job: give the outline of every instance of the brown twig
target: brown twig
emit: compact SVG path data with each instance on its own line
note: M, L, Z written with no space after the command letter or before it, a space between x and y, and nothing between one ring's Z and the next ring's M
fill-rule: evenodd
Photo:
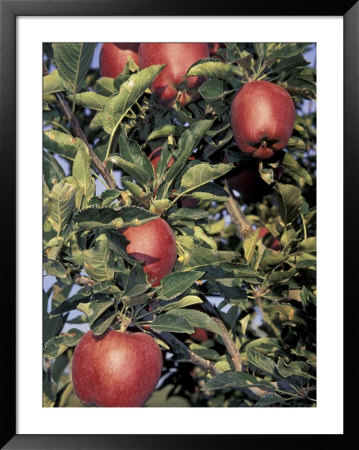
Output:
M239 204L234 197L228 184L227 179L225 182L225 189L229 195L229 200L225 204L227 210L231 217L232 222L234 223L238 230L243 241L250 236L254 231L251 225L247 219L245 215L241 209Z
M91 147L86 138L78 122L62 93L55 93L56 100L59 106L67 118L76 137L82 140L88 148L90 155L92 159L92 163L99 172L110 188L114 189L118 187L116 183L107 170L105 166L97 156ZM48 75L48 71L46 66L44 63L43 68L43 76Z
M242 371L242 359L239 352L224 323L220 319L216 317L212 317L212 320L217 323L217 324L221 330L222 334L221 335L223 341L230 355L233 362L234 366L237 371Z

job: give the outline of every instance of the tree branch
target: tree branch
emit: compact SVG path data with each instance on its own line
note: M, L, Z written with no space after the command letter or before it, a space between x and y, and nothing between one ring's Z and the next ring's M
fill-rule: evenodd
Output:
M59 106L67 118L76 137L82 140L86 145L89 151L90 155L92 159L92 163L102 176L106 182L109 187L113 189L118 188L116 183L107 170L105 166L97 156L91 147L86 138L78 122L62 93L55 93L56 100ZM48 71L46 66L44 63L43 68L43 76L48 75Z
M239 204L234 197L228 184L227 180L225 180L225 189L230 196L229 200L225 204L226 208L231 217L232 222L234 223L238 230L243 241L252 234L254 230L241 209Z
M223 322L219 318L215 317L211 317L213 321L217 323L222 332L221 336L224 343L230 355L233 362L234 366L237 371L242 371L242 359L239 352L226 327Z
M217 368L210 362L192 352L188 347L179 340L172 334L168 332L163 331L158 335L169 344L170 344L173 349L178 352L185 357L186 361L198 366L207 371L213 376L219 375L222 372Z

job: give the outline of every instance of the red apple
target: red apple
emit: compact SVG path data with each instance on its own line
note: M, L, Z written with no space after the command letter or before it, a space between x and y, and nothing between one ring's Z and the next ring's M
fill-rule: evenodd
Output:
M198 200L186 197L182 198L179 199L179 206L183 208L196 208L198 205ZM156 172L156 168L160 159L160 156L162 147L159 147L154 150L151 153L148 157L153 167L155 172ZM174 158L172 157L169 161L167 167L167 168L171 167L174 162ZM196 159L192 156L188 159L191 160Z
M258 159L267 159L273 156L274 152L283 149L287 144L292 133L295 120L295 109L293 101L289 93L283 88L273 83L265 81L254 81L246 84L237 93L234 98L231 105L231 125L235 141L241 151L249 154Z
M153 167L155 172L159 161L160 160L162 145L154 150L153 150L148 157ZM167 168L171 167L174 162L174 158L172 156L168 163Z
M130 242L126 248L127 253L133 258L145 262L144 269L153 287L158 286L162 278L172 272L177 258L177 252L175 238L173 231L166 221L160 218L150 221L138 226L130 226L122 233Z
M87 406L110 407L138 407L143 405L156 387L162 371L162 359L161 350L153 338L144 333L119 332L114 330L109 330L101 336L95 336L91 330L84 334L75 349L72 361L72 378L75 392L82 403Z
M217 57L221 59L217 54L218 50L221 48L225 48L225 45L222 43L208 43L208 44L210 55L211 56Z
M198 342L204 342L214 337L216 334L212 332L201 328L199 328L195 329L195 332L190 335L191 339ZM205 313L205 311L201 305L194 305L189 308Z
M104 43L101 50L100 57L100 72L102 77L106 77L115 78L121 73L128 61L129 55L138 66L138 51L139 43Z
M264 240L263 241L263 242L266 247L275 251L281 251L283 247L282 246L279 240L274 237L266 227L260 227L258 237Z
M164 107L170 108L175 104L176 98L183 107L187 104L200 98L197 88L204 82L205 78L194 76L185 78L186 73L191 65L200 59L208 57L209 51L207 43L141 43L139 49L139 64L142 69L152 65L159 64L166 64L166 66L152 84L152 90Z
M256 202L262 199L264 195L268 195L273 192L273 187L265 182L261 177L259 173L259 164L256 160L252 162L240 162L229 174L227 178L230 187L238 191L245 202ZM278 166L274 171L274 177L276 181L279 180L282 175L283 171L281 166Z
M204 342L210 339L214 336L214 333L203 329L196 329L195 332L190 335L191 339L198 342Z

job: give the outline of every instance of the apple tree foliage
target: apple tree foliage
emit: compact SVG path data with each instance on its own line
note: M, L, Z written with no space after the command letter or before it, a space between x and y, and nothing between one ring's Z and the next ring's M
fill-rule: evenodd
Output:
M96 44L78 43L44 44L43 111L43 274L55 281L43 293L43 405L47 407L81 406L73 391L70 368L74 347L89 326L97 336L111 327L118 330L125 322L129 330L150 333L163 349L164 367L160 384L145 406L209 406L214 407L315 406L316 368L316 118L315 108L316 73L303 56L311 44L277 43L228 43L213 57L199 61L188 70L187 75L203 76L206 80L199 89L201 99L184 107L177 105L169 110L162 107L151 93L150 85L165 66L157 65L140 70L131 59L116 79L100 77L99 69L90 67ZM272 193L255 203L245 203L238 193L228 190L226 176L237 162L249 158L239 151L233 139L229 117L231 102L237 90L251 79L271 81L287 89L296 105L296 119L293 132L287 146L275 159L261 162L258 171L265 182L274 183ZM141 224L158 217L164 218L175 233L178 256L174 271L163 279L158 287L151 287L141 264L126 253L127 242L118 229ZM271 250L258 235L259 227L266 227L280 242L282 250ZM235 217L241 210L253 230L242 240ZM155 173L147 155L160 145L163 149ZM196 329L208 330L207 340L199 342L192 337ZM198 200L196 208L182 207L180 200L185 197ZM280 163L284 172L279 181L274 181L273 172ZM198 358L209 366L198 364Z

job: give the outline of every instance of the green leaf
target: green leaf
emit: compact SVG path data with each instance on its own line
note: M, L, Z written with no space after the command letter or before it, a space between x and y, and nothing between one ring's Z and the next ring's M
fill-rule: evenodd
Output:
M84 260L84 267L87 273L90 277L96 281L111 280L114 276L114 271L109 267L110 253L106 235L102 233L96 240L95 247L88 250L83 250Z
M218 59L202 59L197 62L190 67L187 72L186 76L198 76L207 77L212 79L219 78L232 78L234 75L236 70L235 67L229 64L218 61Z
M105 105L108 100L108 97L96 93L92 91L87 92L79 93L74 97L74 95L69 95L68 98L73 102L75 98L75 103L79 106L88 108L99 111L103 110Z
M191 191L204 185L215 179L220 177L229 172L234 166L227 164L220 164L212 165L208 163L199 163L189 168L185 173L182 178L180 188L180 192L185 193Z
M161 306L161 311L168 311L175 308L182 308L190 306L195 304L199 304L203 303L201 299L198 297L194 295L188 295L179 300L177 300L166 302L164 306Z
M110 207L99 208L97 207L90 207L78 212L74 213L74 223L77 225L78 229L93 229L99 227L111 229L116 229L131 226L142 225L150 220L160 217L157 215L139 207L132 206L130 207L125 207L115 210Z
M95 89L97 93L103 96L109 97L118 92L118 89L116 89L115 84L115 80L112 78L106 77L102 77L96 81Z
M155 78L157 77L164 67L163 65L154 65L144 69L137 73L132 75L126 82L122 84L119 93L111 98L106 104L104 109L103 124L105 131L109 134L115 135L114 134L125 116L129 110L139 99L143 94L151 85Z
M246 351L248 362L263 372L268 375L273 375L276 368L276 365L272 359L257 352L252 348L251 347L247 347Z
M248 374L244 372L234 371L227 371L216 376L209 380L201 389L202 391L209 390L215 390L227 388L240 389L245 389L251 387L258 387L269 391L273 391L273 386L269 382L262 379L258 377Z
M107 309L92 325L91 328L92 332L96 335L101 335L107 331L116 317L116 312L111 309Z
M286 402L286 399L277 394L278 393L271 392L259 398L258 402L258 406L263 407L268 407L278 403L282 404Z
M180 136L182 133L186 128L186 127L178 125L170 124L165 124L154 130L148 135L147 140L148 141L149 141L170 136Z
M300 242L299 247L304 250L308 252L315 252L317 247L316 244L316 237L310 237Z
M192 351L199 356L207 360L216 361L220 361L220 356L217 351L214 350L198 344L191 344L189 347L191 351Z
M58 183L54 185L52 189L49 197L48 210L48 219L54 229L59 234L67 225L74 207L75 205L75 191L72 185L68 183L64 180L63 180Z
M59 335L54 337L45 343L44 348L44 357L51 359L55 358L64 352L67 348L76 346L78 342L84 334L82 331L73 328Z
M312 180L310 174L302 167L299 164L287 151L281 164L284 168L286 170L291 174L293 174L304 180L307 184L312 185Z
M43 95L51 94L63 91L65 90L63 82L57 70L53 70L50 74L43 77Z
M188 248L188 252L187 252L182 256L181 269L183 271L189 271L203 267L216 265L236 259L240 255L236 252L224 251L219 251L196 245L194 245L190 248ZM179 237L175 239L178 241L179 245L186 246L186 242Z
M280 214L282 219L285 224L291 223L296 217L299 209L303 201L301 194L301 190L295 186L291 185L287 185L280 183L275 183L274 190L277 200L279 204Z
M193 283L200 279L204 274L204 272L198 272L193 271L189 272L177 272L171 273L163 278L161 281L161 287L158 293L158 297L162 300L170 300L178 296L184 292L191 287Z
M207 201L224 202L228 200L229 196L228 194L222 187L215 183L208 183L193 190L185 197L193 198L199 200Z
M142 296L150 287L145 273L141 264L135 264L130 271L123 296L122 295L121 300L127 307L132 306L139 304L144 304L148 300L148 296Z
M97 299L89 303L84 304L80 303L77 307L77 309L83 312L87 315L90 328L96 320L108 309L113 305L114 301L106 297L102 297L104 298Z
M108 159L109 161L115 164L141 184L143 187L149 182L151 178L146 170L140 167L137 167L135 163L128 161L117 154L111 154Z
M181 219L185 220L187 219L196 221L201 219L208 218L208 212L201 209L187 208L179 208L173 213L169 215L169 219L172 221L177 220L181 220Z
M151 329L155 331L165 331L179 333L185 333L190 334L194 333L194 329L186 319L179 316L175 314L165 313L167 314L162 314L158 316L152 321L151 325Z
M216 279L216 283L220 291L224 297L230 304L238 306L242 308L246 308L248 301L246 291L239 285L242 284L240 279L232 278L224 278L222 279Z
M281 376L285 378L287 378L291 376L301 376L301 377L309 379L314 378L313 376L303 371L304 370L309 370L310 366L303 361L293 361L288 364L286 364L284 360L281 358L279 358L278 365L278 371Z
M69 311L76 309L79 303L85 303L89 299L92 292L90 288L86 286L78 291L77 293L66 299L64 299L60 302L56 297L56 303L53 302L53 309L49 316L51 318Z
M80 148L86 148L85 143L81 139L72 137L72 136L66 133L54 130L49 130L44 132L43 139L43 147L49 151L57 154L71 160L74 160L79 149Z
M251 279L256 278L261 278L261 275L254 269L251 266L243 264L228 264L228 266L222 266L225 270L229 269L229 271L233 271L236 278L241 278L247 281L247 280L251 281Z
M250 236L245 239L243 244L245 259L248 264L250 263L254 255L255 249L256 249L256 245L258 238L259 230L255 230Z
M287 321L295 323L306 328L307 324L300 311L297 309L289 305L269 305L264 307L264 310L270 312L274 311L278 313L279 313L281 320L285 319Z
M77 208L80 209L87 207L89 201L95 193L95 184L93 179L91 175L90 164L90 158L87 150L81 147L78 151L74 161L72 170L72 174L75 179L77 183L78 188L76 194L77 204Z
M50 190L53 188L53 185L59 182L64 178L65 178L65 174L63 169L54 156L47 152L43 151L43 172L45 181Z
M224 90L224 84L222 80L214 79L210 79L201 85L198 90L202 97L208 102L221 100L227 95L232 94L233 90Z
M42 338L44 343L59 333L63 327L64 321L63 317L59 316L51 319L47 313L48 297L44 291L43 294L43 328L42 332L43 332Z
M42 399L42 403L43 407L54 407L56 399L56 385L48 380L48 378L47 374L43 371L43 386Z
M109 157L110 161L116 164L144 186L154 177L154 171L151 163L144 152L141 149L137 141L127 139L126 135L123 131L120 135L119 139L120 155L114 154Z
M58 393L56 398L55 407L62 407L66 406L67 402L71 395L73 391L73 386L72 382L68 382L67 384L62 387Z
M177 150L173 154L175 161L166 174L166 181L158 188L157 197L160 199L165 198L171 185L176 177L181 171L186 164L190 155L210 128L213 122L210 120L201 120L194 123L187 129L183 132L178 142Z
M165 313L167 314L176 315L187 320L193 328L199 328L214 332L220 335L222 334L222 332L218 325L206 314L200 311L198 311L193 309L188 308L184 309L171 309L169 313Z
M64 279L68 276L67 271L65 267L58 261L51 260L44 263L44 269L47 275L49 275Z
M73 93L77 92L86 76L92 60L93 54L96 44L94 43L53 43L52 45L54 53L55 62L66 89Z

